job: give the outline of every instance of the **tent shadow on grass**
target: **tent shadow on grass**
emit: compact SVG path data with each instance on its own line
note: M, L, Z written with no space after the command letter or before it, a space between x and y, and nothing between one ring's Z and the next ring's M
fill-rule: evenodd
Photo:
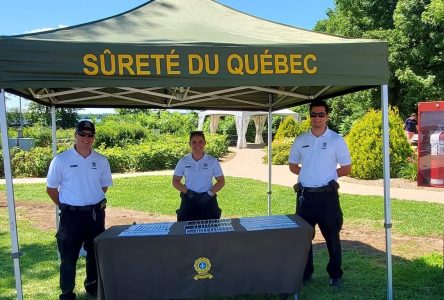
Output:
M338 290L328 286L328 275L325 269L328 259L328 255L325 243L321 242L314 245L314 255L315 271L312 281L301 289L300 297L305 300L314 299L383 299L386 294L386 281L385 252L360 241L347 241L342 241L344 277L342 288ZM442 267L429 262L429 256L410 260L397 256L393 256L394 294L400 299L441 299L444 289ZM23 253L21 266L23 271L24 293L29 299L50 298L58 294L58 264L55 240L48 243L35 243L22 245L21 249ZM15 286L12 263L9 259L10 248L0 247L0 275L5 285L1 288L9 290L14 293ZM77 289L79 299L87 300L91 298L82 291L81 279L83 280L84 259L79 259ZM212 300L233 299L278 299L278 295L268 294L266 295L249 295L226 298L219 297L205 298ZM7 238L7 232L0 232L0 238ZM37 286L39 287L39 291L29 290ZM15 299L7 297L4 299Z

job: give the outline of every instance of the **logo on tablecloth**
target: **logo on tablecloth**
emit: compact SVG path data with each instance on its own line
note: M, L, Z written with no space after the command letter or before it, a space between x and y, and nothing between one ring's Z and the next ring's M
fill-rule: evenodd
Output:
M197 273L194 277L195 280L204 279L212 279L213 277L214 276L209 273L211 268L211 263L209 259L204 257L197 258L194 264L194 268Z

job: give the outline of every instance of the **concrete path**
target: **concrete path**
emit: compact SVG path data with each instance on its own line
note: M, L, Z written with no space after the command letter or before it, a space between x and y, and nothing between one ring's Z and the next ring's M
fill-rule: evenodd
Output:
M254 147L254 145L249 145L249 148L241 149L229 148L236 153L234 158L227 161L222 164L223 171L226 176L245 177L268 182L268 165L262 163L262 159L265 153L261 148ZM391 187L390 193L391 198L441 203L444 203L444 189L440 188L414 189L408 188ZM383 196L383 186L379 185L372 185L352 183L340 179L340 192L343 193L361 195L374 195ZM272 165L272 183L287 186L293 186L297 181L297 175L292 174L289 170L288 165Z
M248 178L268 182L268 166L262 162L264 154L263 147L258 148L257 145L249 144L248 148L242 149L230 148L230 151L234 152L234 157L221 163L225 175L228 176ZM390 192L391 198L409 200L432 202L444 204L444 189L438 188L407 188L391 187ZM339 182L341 187L339 192L343 193L361 195L374 195L383 196L383 186L379 184L374 185L353 183L340 179ZM293 186L297 181L297 176L290 172L287 165L272 166L272 183L285 186ZM167 175L172 176L173 170L166 170L164 171L158 171L137 173L113 174L113 178L141 176L154 175ZM15 183L38 183L45 182L45 178L19 178L12 181ZM4 179L1 179L0 184L5 184Z

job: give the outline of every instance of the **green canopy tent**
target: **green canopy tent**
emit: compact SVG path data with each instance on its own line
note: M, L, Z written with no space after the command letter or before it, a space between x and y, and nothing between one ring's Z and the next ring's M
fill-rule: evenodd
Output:
M53 113L55 107L100 107L208 109L263 111L273 111L309 102L315 99L325 99L373 87L382 86L381 96L383 107L385 198L385 222L387 241L388 289L387 296L391 299L390 210L388 142L388 62L387 43L373 40L351 39L317 33L272 22L242 13L210 0L154 0L127 12L91 23L40 33L0 37L0 87L2 91L0 102L0 113L3 145L7 144L7 130L4 91L9 92L52 107ZM8 202L18 298L22 298L21 289L18 243L15 220L15 209L8 147L3 147ZM271 193L271 179L269 185L269 200Z

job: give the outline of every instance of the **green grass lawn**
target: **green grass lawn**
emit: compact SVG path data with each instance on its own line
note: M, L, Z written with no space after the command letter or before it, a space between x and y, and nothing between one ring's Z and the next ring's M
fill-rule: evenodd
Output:
M385 253L377 250L365 251L358 247L343 251L344 282L341 290L334 290L328 286L328 274L324 271L328 255L324 247L315 247L315 269L314 280L301 290L301 299L384 299L386 295L386 286ZM24 299L56 299L58 294L58 264L54 232L41 230L19 216L18 220L20 247L23 255L20 259L24 294ZM179 204L178 192L172 188L170 176L147 176L114 179L114 185L107 194L110 207L131 209L159 214L173 215ZM443 253L432 252L424 256L408 259L397 256L393 256L393 278L395 299L441 299L444 294L443 265ZM405 236L442 237L444 205L409 201L393 200L392 207L393 233ZM266 183L253 180L228 177L226 186L219 194L220 205L223 210L223 217L265 215L267 211ZM341 203L344 214L345 224L359 230L363 226L370 226L383 230L383 197L369 196L341 195ZM15 285L11 255L11 245L7 209L0 208L0 299L15 299ZM273 214L294 214L295 198L291 187L273 186L273 197L272 210ZM16 199L22 201L37 202L50 200L46 194L44 184L18 184L14 186ZM82 291L84 272L84 260L81 258L77 276L78 299L88 299ZM278 299L273 295L259 295L261 296L237 297L232 299ZM5 190L4 184L0 189ZM365 244L365 240L358 243Z

